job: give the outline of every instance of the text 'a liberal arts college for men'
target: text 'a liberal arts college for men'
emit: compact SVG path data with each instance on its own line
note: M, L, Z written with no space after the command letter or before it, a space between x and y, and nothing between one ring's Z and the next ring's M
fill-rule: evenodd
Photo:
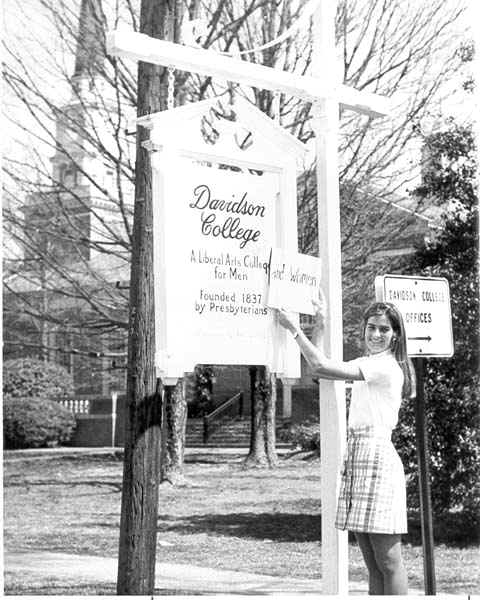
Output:
M216 211L231 213L238 215L257 217L265 217L265 206L253 204L247 201L247 192L245 192L239 200L228 200L212 198L209 186L205 184L200 184L193 189L194 199L189 205L189 207L201 210L201 231L203 235L217 237L222 237L226 239L235 239L240 241L240 248L244 248L249 242L258 242L262 231L256 229L243 227L239 216L228 216L220 225L217 221ZM231 198L235 198L234 193Z
M218 254L210 254L207 250L201 249L196 250L192 249L190 257L190 261L193 263L206 264L231 267L243 267L257 269L263 269L268 275L269 265L268 261L262 260L257 254L247 254L240 256L227 252L221 252Z
M247 254L240 256L227 252L221 252L218 254L212 254L202 249L195 250L191 249L190 262L205 265L210 265L214 267L213 274L214 279L219 280L227 280L248 281L248 269L262 270L268 277L269 267L268 261L262 259L257 255L251 254Z

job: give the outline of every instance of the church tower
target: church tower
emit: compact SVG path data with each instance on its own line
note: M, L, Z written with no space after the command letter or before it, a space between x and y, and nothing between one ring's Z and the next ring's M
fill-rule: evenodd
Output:
M128 145L123 137L125 111L120 111L113 85L108 84L107 62L105 56L105 19L100 0L81 0L80 13L69 102L55 110L56 130L56 148L51 160L52 167L51 186L47 193L33 194L28 203L26 217L43 221L42 232L49 237L44 244L57 261L70 265L81 265L94 271L100 269L118 279L123 279L127 270L128 257L122 261L123 271L111 273L111 266L105 256L111 257L113 249L121 252L125 247L133 200L133 185L123 173L128 172L118 152L128 164Z
M133 217L134 183L129 151L134 155L134 137L129 143L125 136L126 123L134 108L121 106L113 68L105 56L105 18L100 0L81 0L68 102L52 107L55 129L55 146L51 161L49 183L27 197L23 210L25 233L24 269L30 271L28 292L42 300L32 337L41 342L43 356L48 360L65 364L73 374L77 393L108 393L111 388L122 389L123 371L110 371L111 359L89 358L51 349L75 348L89 352L124 352L125 330L109 325L112 321L123 321L125 308L125 292L117 291L116 282L128 283L130 267L129 231Z

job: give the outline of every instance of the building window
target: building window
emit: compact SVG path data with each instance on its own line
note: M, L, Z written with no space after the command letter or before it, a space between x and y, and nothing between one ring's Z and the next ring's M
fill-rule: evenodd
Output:
M71 165L66 165L61 168L60 175L60 179L62 184L65 188L69 188L74 187L77 183L77 170L75 166Z

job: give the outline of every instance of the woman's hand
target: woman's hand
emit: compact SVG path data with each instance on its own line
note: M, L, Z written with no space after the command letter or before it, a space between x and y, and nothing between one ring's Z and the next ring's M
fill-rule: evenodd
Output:
M293 320L290 314L283 309L277 309L276 312L279 323L285 328L293 333L297 332L297 324Z
M315 325L319 328L324 328L326 319L327 311L327 306L325 297L323 292L320 287L318 299L313 299L312 302L315 311L314 315L315 319Z

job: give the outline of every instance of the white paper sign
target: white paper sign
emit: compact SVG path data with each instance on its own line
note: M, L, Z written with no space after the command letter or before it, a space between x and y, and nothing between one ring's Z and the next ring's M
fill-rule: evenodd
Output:
M314 308L312 300L318 300L321 278L321 262L319 258L297 253L292 254L274 247L271 254L269 284L267 298L267 306L274 308L282 308L286 310L304 314L314 315Z

